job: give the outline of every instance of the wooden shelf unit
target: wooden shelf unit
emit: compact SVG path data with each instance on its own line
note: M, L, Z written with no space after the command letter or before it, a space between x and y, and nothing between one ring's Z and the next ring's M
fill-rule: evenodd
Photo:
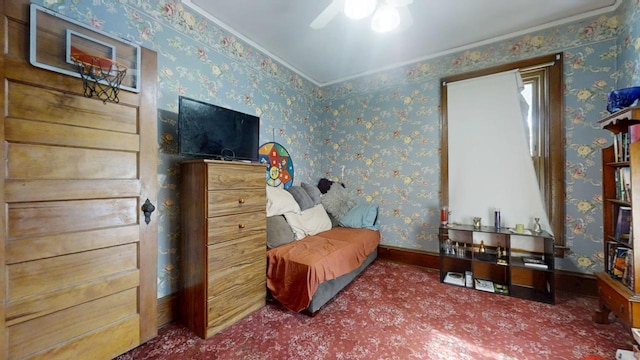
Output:
M476 230L472 225L449 225L440 227L439 232L440 258L440 281L445 283L445 278L449 272L462 273L471 272L474 281L471 287L475 288L475 279L487 280L504 286L509 293L501 294L551 304L555 303L554 237L545 230L539 234L532 234L530 229L526 234L515 233L506 228L497 229L490 226L483 226ZM543 258L546 268L534 267L524 264L522 257ZM501 249L503 264L498 263L497 247ZM451 252L447 250L452 246L456 249L456 243L458 248L463 250ZM483 253L480 248L485 248Z
M604 271L596 274L599 302L598 308L593 316L593 320L599 323L607 323L611 311L629 328L635 328L640 327L640 285L638 280L640 265L640 250L634 249L634 243L640 234L640 222L638 218L635 204L640 204L640 158L640 141L628 144L628 158L616 158L614 144L602 150L603 240L603 252L605 256ZM618 136L622 134L629 134L629 126L640 124L640 107L630 107L612 114L599 121L602 128ZM610 253L615 253L610 248L620 247L629 248L632 254L627 273L623 279L613 275L612 267L616 267L609 260ZM631 208L632 218L631 222L632 228L631 240L617 238L616 233L616 226L620 207ZM631 198L620 198L620 192L615 191L619 183L616 179L616 172L625 167L629 167L631 192ZM636 280L626 281L630 278Z

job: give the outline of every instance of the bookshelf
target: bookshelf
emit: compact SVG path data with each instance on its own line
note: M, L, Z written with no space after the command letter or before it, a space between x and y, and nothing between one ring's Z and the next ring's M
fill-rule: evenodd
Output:
M612 134L613 141L612 145L602 150L603 241L604 263L604 271L595 274L597 282L599 305L593 317L594 321L607 324L609 316L612 312L629 328L640 327L640 285L637 280L640 257L640 250L634 250L634 233L638 234L633 215L634 211L634 204L640 204L640 185L635 186L640 180L640 141L636 141L636 132L640 133L640 107L630 107L607 116L599 121L600 126Z
M452 285L551 304L555 304L554 247L554 238L547 232L535 233L528 229L521 234L509 228L497 228L490 226L481 226L478 230L471 225L450 224L439 227L440 263L440 282ZM465 281L459 282L461 276Z

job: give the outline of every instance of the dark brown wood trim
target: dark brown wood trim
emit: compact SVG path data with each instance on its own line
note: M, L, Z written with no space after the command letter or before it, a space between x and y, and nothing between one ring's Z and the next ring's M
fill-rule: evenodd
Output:
M384 245L380 245L378 248L378 258L409 265L417 266L439 270L439 254L431 252L401 248Z
M170 323L174 321L178 321L178 293L174 293L158 299L157 302L157 318L158 328L161 328Z
M378 246L378 258L381 259L413 266L417 266L437 271L439 270L439 254L432 252L402 248L384 245ZM597 288L595 275L585 274L560 270L556 270L555 279L555 284L557 292L563 292L587 296L597 297ZM158 328L161 328L174 321L178 321L178 294L174 293L158 299L157 309L158 311Z
M409 265L423 267L435 270L439 270L439 254L431 252L401 248L383 245L378 246L378 258ZM597 297L597 288L595 275L585 274L561 270L556 270L555 275L555 286L557 292L563 292L587 296Z
M557 291L587 296L597 297L598 293L595 275L572 272L561 270L555 270L555 286Z

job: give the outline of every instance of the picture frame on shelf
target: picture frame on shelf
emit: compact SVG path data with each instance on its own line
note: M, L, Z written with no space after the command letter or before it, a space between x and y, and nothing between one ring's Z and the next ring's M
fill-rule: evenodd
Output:
M495 291L494 285L492 281L476 278L475 281L475 288L478 290L494 293Z
M509 293L509 287L503 284L495 283L494 286L495 293L506 295L510 294Z

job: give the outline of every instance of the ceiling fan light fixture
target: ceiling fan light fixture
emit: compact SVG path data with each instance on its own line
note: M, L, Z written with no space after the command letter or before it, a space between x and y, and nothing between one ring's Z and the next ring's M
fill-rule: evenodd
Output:
M346 16L352 19L356 20L364 18L369 16L376 10L377 0L346 0L344 10Z
M393 30L400 25L400 15L398 11L395 7L383 5L378 8L378 10L374 13L371 24L373 30L380 33L388 32Z

